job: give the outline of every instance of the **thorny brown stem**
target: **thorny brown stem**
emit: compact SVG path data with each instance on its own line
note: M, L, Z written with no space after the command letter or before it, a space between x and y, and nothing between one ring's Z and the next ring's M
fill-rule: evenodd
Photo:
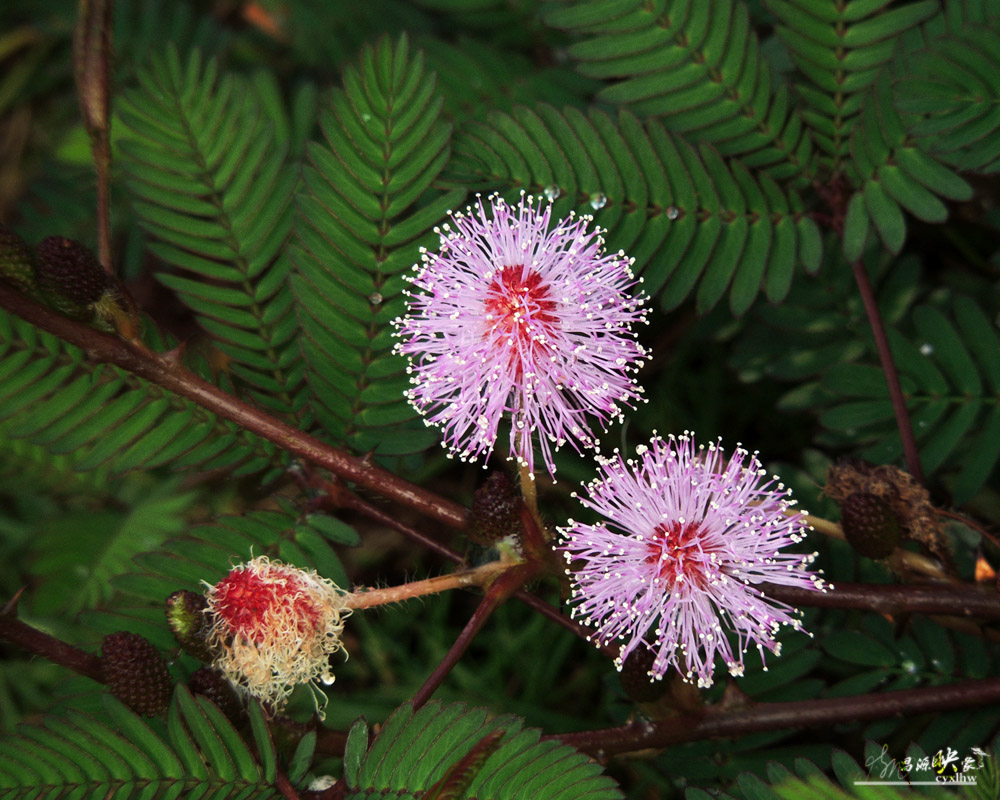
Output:
M329 445L237 399L192 373L169 354L154 353L136 342L126 341L86 326L43 306L0 282L0 306L54 335L84 350L92 361L113 364L193 402L222 418L233 422L308 462L329 470L343 479L352 481L456 528L464 528L469 517L467 509L405 480L383 469Z
M543 739L557 739L600 758L651 748L659 749L678 744L714 738L735 736L764 731L831 726L835 724L937 712L1000 703L1000 678L958 682L949 685L843 697L791 702L753 703L745 707L725 710L707 705L703 713L682 715L654 721L643 719L618 727L572 733L542 736Z
M972 586L945 584L910 584L876 585L837 582L833 590L821 592L786 586L764 585L760 588L768 597L796 606L805 606L835 608L860 608L882 614L895 615L906 613L919 613L933 615L951 615L970 618L1000 619L1000 598L994 589L985 590Z
M14 601L8 603L0 613L0 640L5 640L21 647L27 651L101 683L106 682L100 657L77 648L29 625L15 618Z

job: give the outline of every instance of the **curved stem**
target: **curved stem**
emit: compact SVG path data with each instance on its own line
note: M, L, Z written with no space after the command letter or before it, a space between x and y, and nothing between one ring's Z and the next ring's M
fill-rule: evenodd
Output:
M415 709L420 707L427 702L459 660L495 609L533 576L533 567L528 564L519 564L501 574L488 588L485 596L449 651L414 696L412 702Z
M919 483L924 484L924 479L913 432L887 336L871 283L862 261L858 260L852 264L852 269L872 332L887 385L901 440L908 471Z
M941 686L853 696L792 702L761 703L730 710L707 707L704 713L683 715L655 721L643 719L623 726L582 732L543 736L542 739L556 739L599 757L604 757L651 748L664 748L671 745L713 738L784 729L828 727L836 724L992 705L1000 702L1000 677Z
M44 330L84 350L92 361L111 363L203 407L219 417L233 422L304 460L327 469L342 478L358 484L454 527L463 528L468 523L468 509L407 481L383 469L329 445L241 401L195 375L169 356L155 353L136 342L126 341L83 325L31 300L12 288L0 283L0 306Z

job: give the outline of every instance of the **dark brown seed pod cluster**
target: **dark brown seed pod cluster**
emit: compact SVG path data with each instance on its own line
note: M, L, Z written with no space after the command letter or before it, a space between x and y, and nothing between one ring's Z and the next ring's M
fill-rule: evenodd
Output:
M848 525L842 525L849 540L848 526L860 525L862 530L882 529L884 536L891 536L890 523L878 521L883 517L890 516L895 519L899 532L899 539L917 541L943 562L948 564L950 556L946 538L927 491L911 475L893 465L875 465L860 459L849 459L835 463L828 472L825 493L841 506L841 513L845 515L845 504L857 506L846 511ZM860 495L871 499L847 501L854 495ZM866 534L861 533L858 538L864 538Z
M621 686L631 700L640 703L654 702L664 695L669 688L669 684L663 680L655 680L649 676L655 657L654 651L639 645L624 661L619 676Z
M78 241L58 236L49 236L38 245L36 255L38 284L43 293L58 310L73 316L82 316L92 306L100 301L113 286L112 280L92 252Z
M172 693L172 681L163 657L149 641L138 634L127 632L118 632L104 637L102 648L102 666L106 682L111 692L136 712L145 716L153 716L166 712Z
M841 526L847 540L857 552L869 558L877 559L889 557L899 544L901 533L899 521L889 504L884 498L865 492L853 492L841 504Z
M484 485L474 493L471 509L471 520L468 532L469 538L475 542L484 546L490 546L504 538L520 531L520 520L519 515L521 500L510 478L503 471L496 471L491 474Z
M202 667L192 673L188 681L188 686L192 693L203 695L213 702L231 721L237 721L243 713L244 708L237 693L227 679L216 669L209 667Z

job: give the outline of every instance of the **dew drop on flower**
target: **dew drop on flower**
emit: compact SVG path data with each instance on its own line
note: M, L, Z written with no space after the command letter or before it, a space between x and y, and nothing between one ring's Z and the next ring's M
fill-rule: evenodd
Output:
M543 193L545 197L548 201L553 202L561 195L561 191L559 187L555 185L550 185L544 188Z
M666 216L671 220L676 220L680 215L680 210L673 206L669 206L666 211Z
M590 206L595 210L599 210L605 206L607 202L607 196L604 194L599 192L591 195L589 202Z

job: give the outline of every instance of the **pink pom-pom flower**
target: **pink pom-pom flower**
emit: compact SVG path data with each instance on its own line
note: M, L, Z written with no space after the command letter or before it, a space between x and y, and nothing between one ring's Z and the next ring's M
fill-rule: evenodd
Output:
M590 218L572 215L551 226L551 204L536 206L532 197L523 195L515 208L496 195L473 205L439 229L440 245L438 252L425 252L412 282L418 291L409 292L409 314L396 320L397 351L409 357L412 388L407 397L428 423L442 428L444 446L465 461L491 455L502 417L510 416L510 455L533 472L535 443L549 472L554 474L553 452L568 442L578 450L594 446L593 422L604 429L611 420L621 420L623 406L633 406L642 393L631 375L642 365L645 352L637 342L631 326L645 320L644 297L630 294L638 282L624 253L605 254L600 229L588 229Z
M739 448L727 458L717 443L696 447L691 435L653 439L648 447L638 448L639 462L621 458L600 459L602 474L587 486L589 496L580 501L609 520L588 525L569 520L559 547L571 568L573 615L596 629L596 640L604 646L619 642L618 669L636 648L647 648L655 654L648 676L659 680L673 667L688 681L710 687L717 655L733 675L743 675L743 657L750 646L780 654L776 633L785 625L802 630L796 610L766 596L758 586L767 583L821 590L825 583L806 568L816 556L782 552L787 546L801 542L807 529L803 514L790 512L791 492L767 477L756 455Z

